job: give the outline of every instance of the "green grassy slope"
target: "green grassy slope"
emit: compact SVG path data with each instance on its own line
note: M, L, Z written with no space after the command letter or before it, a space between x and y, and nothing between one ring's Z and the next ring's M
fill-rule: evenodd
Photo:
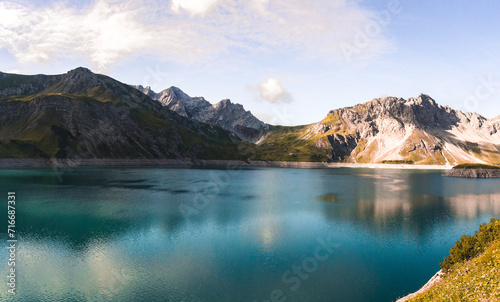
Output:
M466 163L468 164L461 164L454 167L454 169L500 169L500 166L494 166L490 165L480 164Z
M252 159L256 160L273 161L311 162L324 162L329 161L327 150L316 147L314 139L306 138L302 138L304 132L310 125L304 126L287 127L283 126L272 126L267 134L266 138L255 148L255 153Z
M450 254L441 265L447 273L440 282L436 284L426 292L418 295L409 301L500 301L500 220L496 220L492 219L491 223L481 225L480 230L473 236L463 236L450 251Z

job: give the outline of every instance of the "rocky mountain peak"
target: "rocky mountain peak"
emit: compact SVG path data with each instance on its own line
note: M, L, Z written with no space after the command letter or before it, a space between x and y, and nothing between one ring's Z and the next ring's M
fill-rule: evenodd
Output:
M142 85L131 85L131 86L147 95L148 96L152 99L157 99L155 98L156 92L153 91L150 86L143 87Z
M141 85L135 86L138 87L136 88L146 93L149 92L155 92L153 91L152 91L151 86L142 87L144 86Z
M165 107L183 116L202 122L217 125L236 134L240 138L247 141L255 142L268 131L269 126L258 119L249 111L246 111L241 104L232 103L229 99L225 99L213 105L202 97L191 97L177 87L173 86L158 93L153 95L152 98L158 101ZM148 90L141 86L134 86L145 94Z
M166 89L159 93L162 94L168 94L172 95L172 94L182 98L189 98L189 96L182 91L182 90L177 87L173 86L170 87Z
M102 81L99 76L95 74L87 68L81 67L72 70L63 75L62 81L64 84L64 89L60 91L53 91L56 92L73 92L82 90L91 86L93 87L97 86L102 85Z
M77 79L90 78L96 78L96 74L95 74L90 70L87 68L82 67L78 67L78 68L71 70L66 73L66 77L69 78Z
M186 94L179 88L175 86L170 86L172 87L167 88L167 90L172 91L175 93L178 93L184 95L188 95Z
M69 74L76 73L80 73L93 74L91 70L87 68L83 67L78 67L74 69L67 72Z
M238 104L233 104L230 99L224 99L214 105L215 108L219 108L221 109L223 108L236 106L237 107L242 107L242 105Z
M439 107L439 106L435 101L434 99L429 96L425 94L421 94L416 98L409 98L406 102L407 105L411 105L427 107Z

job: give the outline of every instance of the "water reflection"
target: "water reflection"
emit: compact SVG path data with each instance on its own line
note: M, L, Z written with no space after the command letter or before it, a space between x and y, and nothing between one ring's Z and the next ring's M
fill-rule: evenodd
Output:
M337 196L337 194L333 193L327 193L329 194L321 195L317 196L316 199L320 201L329 202L338 203L342 202Z
M462 218L476 218L486 214L495 216L496 217L500 217L500 194L461 194L461 195L450 197L446 197L444 198L450 208L457 217Z
M439 226L458 219L485 219L489 221L490 216L500 216L500 194L492 188L498 187L496 181L487 180L482 183L474 179L461 179L457 181L442 176L440 172L432 171L419 171L365 170L360 169L359 173L353 172L357 177L353 178L340 174L332 175L322 180L322 191L332 191L335 196L342 195L343 204L334 206L327 204L322 204L322 210L325 216L334 221L339 219L365 225L367 229L374 230L381 234L397 234L402 230L406 233L417 238L426 238ZM343 178L348 178L350 183L345 183Z
M359 199L358 204L358 212L361 217L366 217L373 216L373 219L378 222L385 222L391 218L398 216L408 217L411 211L410 186L410 178L411 174L395 173L389 173L382 171L375 170L374 174L361 174L360 177L371 179L367 186L366 181L359 183L358 191L361 191L364 198Z
M465 232L473 232L478 224L500 214L500 190L497 181L485 180L449 179L434 171L403 171L356 169L297 170L291 169L257 169L229 173L223 170L107 169L76 169L59 180L51 169L0 171L3 181L0 190L16 190L19 201L19 231L22 236L18 257L20 265L19 288L22 292L17 301L248 301L268 299L273 289L282 289L290 301L327 301L334 296L340 301L388 301L420 287L438 269L437 265L457 238ZM338 249L300 284L300 290L291 293L289 284L283 283L281 275L313 255L318 245L316 239L333 236ZM188 220L179 209L180 205L193 205L198 193L209 201ZM5 254L0 254L0 268L2 273L7 270ZM5 284L0 284L0 300L9 301L5 295ZM5 217L0 215L0 224L6 223Z

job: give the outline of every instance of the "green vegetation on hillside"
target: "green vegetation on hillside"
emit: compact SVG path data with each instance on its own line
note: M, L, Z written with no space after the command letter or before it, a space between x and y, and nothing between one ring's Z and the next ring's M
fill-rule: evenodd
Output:
M321 124L328 126L330 128L327 132L320 134L319 134L317 138L335 134L346 135L354 135L355 133L355 129L353 128L349 128L347 124L341 116L337 113L330 113L326 118L321 121Z
M84 102L92 102L99 101L99 100L89 97L81 95L76 95L65 93L49 93L47 94L38 94L23 96L25 95L20 95L8 96L0 97L0 101L15 102L27 102L31 101L35 99L44 99L48 97L57 96L59 96L64 97Z
M385 160L381 162L384 164L413 164L415 163L411 160Z
M256 147L255 160L276 161L313 162L327 162L332 161L332 153L333 151L330 139L336 135L343 136L351 136L355 134L355 129L350 129L347 124L338 113L331 113L320 122L324 127L323 131L317 132L309 130L312 125L294 126L295 127L278 126L271 126L270 130L263 141ZM351 158L347 155L344 160L352 162Z
M455 246L450 249L450 255L444 259L444 260L440 265L442 269L446 272L452 269L455 264L463 262L475 257L481 253L495 240L500 240L500 220L492 219L489 224L485 223L481 225L478 231L476 231L474 236L465 235L461 237L460 241L456 242Z
M31 85L35 88L41 86L52 78L52 76L42 75L30 75L8 74L4 74L0 82L0 90L7 89L13 87L18 87L24 85Z
M305 131L310 125L304 126L289 127L279 126L271 126L270 130L267 135L264 141L255 148L255 151L251 159L255 160L274 161L286 161L299 162L303 161L314 162L326 162L330 159L326 156L329 152L315 146L316 140L308 138L302 137Z
M500 166L494 166L490 165L480 164L466 163L468 164L461 164L454 167L454 169L500 169Z
M461 240L456 242L455 246L450 250L450 254L441 265L446 273L442 280L433 286L426 292L418 295L409 301L500 301L500 220L496 219L492 219L490 223L481 225L479 231L476 231L475 236L462 236Z

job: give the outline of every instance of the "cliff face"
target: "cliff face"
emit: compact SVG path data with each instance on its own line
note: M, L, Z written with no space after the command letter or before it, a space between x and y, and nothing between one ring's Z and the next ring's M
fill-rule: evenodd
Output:
M202 97L191 97L183 92L182 90L176 87L171 87L159 93L154 93L149 87L133 86L155 100L157 100L167 108L181 115L195 120L201 122L217 125L236 134L240 139L250 142L255 142L269 130L269 126L255 117L250 111L246 111L242 105L233 103L228 99L223 100L213 105L207 101Z
M0 157L63 158L167 158L214 159L218 158L233 159L240 158L235 145L228 132L217 126L200 123L180 116L133 88L108 77L95 74L84 68L79 68L62 75L50 76L25 76L2 74L0 84Z
M325 150L330 160L365 163L378 163L390 161L399 161L412 162L418 164L445 164L454 165L467 162L480 163L500 163L500 136L498 132L500 124L498 119L489 120L477 114L461 112L437 105L433 99L426 95L421 95L416 98L405 99L390 97L375 100L354 106L330 111L327 117L320 122L303 127L296 134L296 139L300 139L307 145ZM264 146L269 143L266 139L261 142ZM280 148L283 146L274 141L272 142Z

